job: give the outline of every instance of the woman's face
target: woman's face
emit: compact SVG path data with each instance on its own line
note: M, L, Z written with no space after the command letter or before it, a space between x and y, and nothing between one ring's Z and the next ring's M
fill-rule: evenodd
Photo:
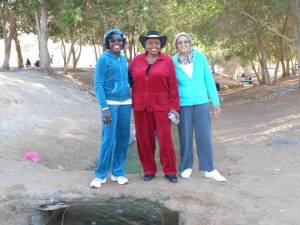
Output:
M190 52L191 45L189 40L188 37L184 36L180 36L177 40L176 42L177 50L180 51L178 52L182 54Z
M109 46L112 52L115 53L119 54L121 50L123 47L123 39L120 35L116 34L113 34L111 38L109 40Z
M154 56L158 55L159 51L160 53L161 48L161 44L159 39L157 38L151 38L146 40L145 45L146 50L150 55Z

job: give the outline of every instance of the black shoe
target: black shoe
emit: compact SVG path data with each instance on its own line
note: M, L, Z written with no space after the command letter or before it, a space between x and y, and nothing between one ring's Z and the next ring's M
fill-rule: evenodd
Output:
M148 181L152 180L155 176L155 174L145 174L143 178L145 180L143 181Z
M176 175L165 175L166 180L167 179L172 183L177 183L178 180Z

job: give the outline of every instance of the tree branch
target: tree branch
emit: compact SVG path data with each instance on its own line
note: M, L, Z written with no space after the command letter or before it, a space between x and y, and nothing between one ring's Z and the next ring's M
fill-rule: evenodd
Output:
M273 28L272 28L266 24L264 22L257 19L246 12L244 11L240 11L240 14L244 15L248 17L249 17L256 22L260 23L261 25L265 27L270 31L271 31L284 39L290 42L295 42L295 40L293 39L291 39L280 33Z

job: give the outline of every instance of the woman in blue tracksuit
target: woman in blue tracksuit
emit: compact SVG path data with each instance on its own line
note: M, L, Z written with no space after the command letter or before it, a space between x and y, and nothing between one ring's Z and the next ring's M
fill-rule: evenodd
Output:
M99 157L97 166L95 170L95 177L91 182L90 187L95 188L99 188L106 182L106 178L111 170L111 180L115 181L119 184L124 184L128 183L128 179L125 177L124 170L130 135L130 123L131 105L130 88L128 82L128 64L126 58L121 52L125 43L125 39L123 33L118 29L111 29L105 33L103 41L107 49L97 61L95 69L94 79L95 93L102 110L102 120L103 124L102 129L102 142L99 148Z
M195 130L195 136L199 166L198 164L199 170L205 171L204 175L209 178L219 181L225 181L226 179L214 168L213 161L213 156L211 136L211 125L208 100L210 99L214 108L215 117L219 117L221 111L220 104L213 76L206 58L205 55L191 48L191 37L186 33L182 32L177 35L175 39L175 46L177 50L177 54L173 58L176 71L176 77L178 86L180 101L180 111L179 134L181 154L180 165L181 176L188 179L191 175L193 166L193 130Z

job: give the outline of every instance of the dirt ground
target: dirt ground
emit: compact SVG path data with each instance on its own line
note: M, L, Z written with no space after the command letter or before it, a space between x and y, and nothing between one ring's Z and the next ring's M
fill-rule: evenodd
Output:
M180 179L177 184L168 183L161 174L150 182L143 182L141 173L128 175L130 183L124 186L118 185L110 181L98 190L90 189L88 185L93 176L93 170L98 153L98 145L100 141L100 111L96 100L89 90L90 71L72 71L67 79L61 76L50 77L37 71L0 72L0 225L28 225L31 217L32 210L44 204L53 204L61 202L101 202L114 198L125 198L148 199L160 202L171 209L179 211L181 225L300 225L300 184L299 180L300 162L300 91L295 78L284 79L279 85L271 87L266 86L243 89L227 90L220 94L223 104L221 117L217 120L213 119L213 134L215 150L215 166L228 180L222 183L205 178L195 167L191 179L186 180ZM21 158L25 151L38 151L43 159L38 164Z

